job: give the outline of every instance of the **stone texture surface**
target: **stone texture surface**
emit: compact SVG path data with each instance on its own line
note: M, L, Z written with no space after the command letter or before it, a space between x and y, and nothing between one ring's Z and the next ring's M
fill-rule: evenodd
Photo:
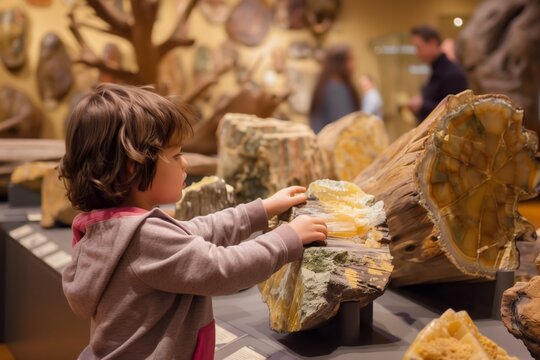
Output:
M536 276L527 282L518 282L511 288L504 292L501 307L501 314L503 323L509 332L517 338L523 341L532 356L536 359L540 359L540 276Z
M515 270L519 265L519 256L516 245L516 240L533 240L536 236L534 227L520 215L517 207L518 201L536 196L540 178L540 162L537 156L537 138L535 133L522 127L523 111L503 95L475 95L469 90L442 101L423 123L397 140L354 181L360 187L384 202L392 241L391 249L396 269L392 275L393 285L402 285L435 282L457 281L475 278L493 279L497 270Z
M325 218L328 228L328 238L324 246L314 246L306 247L302 259L284 266L269 279L259 285L263 300L267 303L270 313L270 325L273 330L280 332L294 332L311 328L321 324L336 314L342 301L355 301L365 306L383 293L386 288L393 268L388 246L389 240L383 203L374 201L373 196L366 194L352 183L327 180L317 180L308 187L308 203L293 210L289 219L302 215L316 216Z
M221 140L220 145L217 175L234 187L238 202L245 202L253 200L259 197L264 198L287 186L296 185L306 186L311 182L319 178L327 177L327 166L318 147L316 136L307 125L269 118L263 119L252 115L236 114L227 114L223 119L220 135Z
M437 319L432 320L418 335L405 354L402 360L468 360L472 359L479 360L519 360L515 357L509 356L507 352L488 338L482 335L466 311L455 312L450 308Z
M224 180L214 176L205 177L200 181L192 184L188 187L184 189L182 199L176 205L175 219L184 220L189 220L195 217L210 214L215 212L235 205L234 190L232 186L226 184Z

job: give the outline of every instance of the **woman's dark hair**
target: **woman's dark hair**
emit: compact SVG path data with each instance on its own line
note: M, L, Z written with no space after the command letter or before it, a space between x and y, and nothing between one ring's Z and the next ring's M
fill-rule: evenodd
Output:
M66 139L66 152L59 165L59 173L66 186L67 195L73 206L83 211L120 206L135 183L141 192L149 188L155 175L157 159L161 151L169 145L180 145L184 139L192 134L191 122L193 114L187 105L175 103L155 93L152 88L120 85L107 83L98 85L93 91L82 98L73 109L68 120Z
M314 89L309 112L311 117L316 110L316 108L321 101L324 94L324 87L330 79L335 79L344 83L350 92L355 106L358 110L360 106L359 99L359 95L357 90L353 84L352 76L348 64L347 64L351 56L350 48L347 45L341 44L331 46L326 52L322 68Z

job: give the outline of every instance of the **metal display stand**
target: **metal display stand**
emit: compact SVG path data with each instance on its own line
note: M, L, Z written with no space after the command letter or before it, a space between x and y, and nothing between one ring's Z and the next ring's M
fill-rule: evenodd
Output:
M339 342L341 345L348 346L358 345L360 342L362 331L371 326L373 322L373 303L370 303L362 308L358 302L343 302L340 306L337 316L339 327Z
M515 281L515 271L497 271L496 275L494 295L491 318L495 320L501 320L501 308L502 298L504 291L508 289L514 285Z

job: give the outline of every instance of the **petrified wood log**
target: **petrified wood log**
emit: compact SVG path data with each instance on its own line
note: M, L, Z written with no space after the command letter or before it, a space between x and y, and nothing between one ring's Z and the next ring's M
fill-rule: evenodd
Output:
M4 11L0 11L0 58L8 70L12 71L16 71L22 68L26 61L26 46L27 18L22 9L18 8L8 9Z
M493 279L497 270L516 269L520 263L515 240L535 238L534 227L521 217L517 209L517 201L536 196L540 177L540 163L537 157L537 134L522 127L523 111L502 95L490 95L474 96L470 90L445 98L423 123L397 140L355 180L360 187L380 200L384 200L392 240L391 247L395 269L392 277L396 285L462 280L474 278Z
M402 360L441 359L464 360L476 359L479 360L519 360L515 357L509 356L507 352L490 339L482 335L466 311L455 312L450 308L437 319L432 320L418 335L405 354Z
M381 119L373 115L355 112L325 126L317 135L320 148L325 152L329 159L330 169L329 177L341 180L351 181L374 161L388 146L389 141L385 126Z
M540 276L536 276L527 282L517 282L512 288L508 289L504 292L501 306L501 314L503 323L509 332L517 338L523 341L528 350L535 359L540 359Z
M55 33L48 33L42 38L37 73L39 92L45 104L49 108L54 108L58 103L67 93L70 89L73 83L73 77L71 69L71 62L61 39Z
M0 139L0 162L15 162L20 163L41 160L58 160L65 154L65 144L64 140L43 139Z
M524 108L524 123L526 127L540 134L540 101L539 97L540 81L540 2L536 0L491 0L483 2L477 9L460 34L457 41L458 56L466 71L471 85L471 89L478 93L499 93L507 95L520 106Z
M209 177L205 177L200 181L191 185L184 189L182 199L176 205L175 219L183 220L189 220L195 217L213 213L235 205L234 191L233 187L225 183L225 181L214 175Z
M59 163L55 161L38 161L36 162L32 162L26 163L16 167L11 175L10 183L14 184L19 185L28 189L40 192L41 191L43 179L46 173L55 168Z
M317 180L308 187L308 203L292 210L291 219L304 214L325 218L328 226L328 238L325 246L314 246L306 248L302 259L284 266L269 279L259 285L263 299L268 305L270 313L270 324L272 329L279 332L293 332L312 328L322 323L336 314L342 301L355 301L365 306L383 293L388 283L392 270L391 257L388 246L389 240L385 214L382 202L375 202L373 196L366 194L354 184L341 181Z
M40 137L42 117L39 111L29 98L22 92L8 86L5 86L0 89L0 137L5 138L36 138Z
M74 218L79 212L73 208L66 195L66 190L62 181L58 177L58 171L55 169L50 170L44 175L41 192L41 207L42 217L40 222L42 227L47 228L53 227L57 224L71 225Z
M283 121L271 118L263 119L251 115L237 114L227 114L223 119L222 127L220 135L221 141L220 145L217 175L235 188L237 198L239 202L246 202L260 197L264 198L284 187L292 185L307 185L318 178L324 177L327 172L325 163L318 148L315 134L309 127L303 124Z

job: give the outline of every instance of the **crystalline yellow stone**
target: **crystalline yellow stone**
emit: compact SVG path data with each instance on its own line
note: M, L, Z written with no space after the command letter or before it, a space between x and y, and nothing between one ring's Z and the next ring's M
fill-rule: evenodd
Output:
M509 356L507 352L498 346L492 341L481 334L466 311L455 312L449 308L440 318L432 320L418 335L405 354L402 360L517 360L517 358Z
M318 180L310 184L307 192L308 200L304 206L293 208L291 219L301 215L320 217L326 219L329 235L325 246L312 246L305 248L302 260L285 265L267 280L259 285L262 297L269 307L271 328L279 332L292 332L309 329L319 325L336 314L342 301L355 301L364 306L382 294L388 283L393 266L389 248L388 230L386 226L386 217L382 202L375 202L373 196L366 194L356 185L344 181Z

